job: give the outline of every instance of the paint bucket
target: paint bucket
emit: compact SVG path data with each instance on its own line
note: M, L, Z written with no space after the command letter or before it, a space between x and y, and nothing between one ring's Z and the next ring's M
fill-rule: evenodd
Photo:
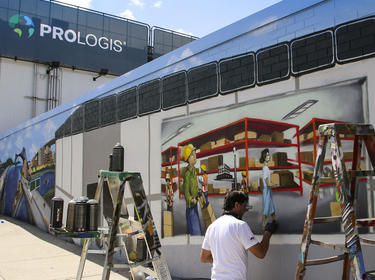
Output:
M52 199L52 203L50 221L50 226L53 228L60 228L62 227L63 215L63 208L64 202L62 198L58 197L53 197Z
M137 238L136 249L136 260L137 262L144 261L146 258L146 251L147 251L145 238L142 236Z
M122 172L124 169L124 147L119 144L121 143L117 143L114 147L113 149L112 156L112 169L113 171Z
M92 199L87 202L87 230L90 231L97 231L98 225L98 221L99 205L97 200Z
M75 230L74 229L74 216L76 200L70 200L68 204L67 214L66 223L66 230L71 231Z
M86 231L86 224L87 210L87 206L88 206L86 201L77 201L74 208L74 231L78 232L82 232Z

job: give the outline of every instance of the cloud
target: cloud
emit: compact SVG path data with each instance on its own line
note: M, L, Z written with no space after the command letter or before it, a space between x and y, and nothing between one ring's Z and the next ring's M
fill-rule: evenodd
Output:
M135 20L135 18L132 11L128 9L127 9L121 13L120 12L120 16L128 19Z
M17 149L17 150L21 151L23 147L23 137L19 136L18 136L16 140L15 145Z
M32 144L30 148L29 152L31 156L32 157L33 157L37 154L38 150L37 146L34 144Z
M60 0L61 2L66 3L73 5L82 7L87 8L91 8L91 4L92 0Z
M158 1L154 3L153 6L155 8L160 8L162 4L162 1Z
M32 132L31 134L32 127L30 126L26 128L25 137L26 138L31 138L32 136Z
M138 0L130 0L131 4L130 2L130 5L140 6L138 7L143 7L144 5L144 3L142 1Z
M12 146L12 142L9 138L8 140L7 147L8 150L11 150L13 145Z
M50 139L54 138L54 134L57 128L55 123L50 119L48 119L43 130L43 133L46 141L50 140Z

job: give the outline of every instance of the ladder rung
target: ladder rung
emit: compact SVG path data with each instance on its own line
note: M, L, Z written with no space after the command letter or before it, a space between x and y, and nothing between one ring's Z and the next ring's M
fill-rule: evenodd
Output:
M326 258L310 260L307 260L305 264L307 266L317 265L330 263L340 261L345 259L346 258L346 254L342 254L342 255L335 256Z
M88 253L93 254L106 254L106 250L88 250Z
M370 124L345 123L329 123L327 124L323 124L319 125L319 134L326 135L331 135L333 131L338 135L342 134L347 135L367 135L371 136L374 135L374 129L372 125Z
M364 177L375 176L375 174L374 170L350 170L349 172L351 177L353 178L354 177Z
M115 235L118 237L128 237L140 234L144 233L143 232L142 230L138 230L130 233L119 233Z
M365 218L361 219L358 219L356 220L357 226L362 227L370 227L375 226L375 218Z
M110 267L115 268L121 269L128 268L131 266L128 264L111 264L113 265Z
M367 279L370 280L375 280L375 269L374 271L370 271L366 272Z
M329 249L342 251L343 252L347 253L350 251L347 248L332 244L329 244L321 241L311 240L311 243L315 245L321 246Z
M141 266L145 266L143 265L148 264L160 258L159 256L156 256L150 259L138 262L135 262L129 265L132 267Z
M374 245L375 247L375 240L371 239L364 238L360 237L360 242L363 243L370 245Z
M335 222L337 221L341 221L342 217L340 216L332 216L328 217L318 217L314 218L314 224L327 223Z

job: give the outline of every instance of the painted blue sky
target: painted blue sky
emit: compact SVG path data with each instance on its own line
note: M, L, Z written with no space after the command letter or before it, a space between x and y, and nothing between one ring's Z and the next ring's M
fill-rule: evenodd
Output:
M119 16L149 24L151 26L156 26L174 30L195 36L202 37L274 4L281 0L239 0L232 1L222 0L191 0L187 1L177 0L79 0L61 0L59 1Z

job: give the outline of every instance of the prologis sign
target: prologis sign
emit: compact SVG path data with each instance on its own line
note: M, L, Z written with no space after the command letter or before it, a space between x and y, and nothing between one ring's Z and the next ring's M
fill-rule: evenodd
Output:
M64 30L64 29L60 27L52 26L45 24L40 24L40 37L49 36L51 39L56 40L64 41L71 43L76 43L82 45L86 45L90 47L99 47L104 50L119 52L123 52L123 45L126 45L126 43L119 40L115 40L111 38L103 37L98 37L93 34L87 34L81 37L81 32L77 32L71 29Z
M85 45L89 47L99 47L104 50L119 52L123 52L123 45L127 45L125 41L117 40L109 38L102 36L98 38L96 35L90 33L82 36L80 31L75 31L71 29L64 30L63 28L57 26L53 26L46 24L40 23L40 28L39 37L48 37L55 40L65 41L69 43L76 43L81 45ZM15 14L8 20L9 26L21 38L25 28L28 32L28 39L34 34L34 24L30 17L26 16L22 14Z
M52 8L48 14L40 13L36 16L33 12L11 13L10 7L7 13L0 14L0 32L2 36L2 42L0 46L0 55L13 57L45 63L49 63L53 61L59 61L61 65L96 72L106 68L110 74L122 74L135 68L147 62L147 56L149 29L147 25L103 15L99 16L88 11L79 11L79 17L71 15L77 15L76 10L69 7L64 7L64 12L68 20L64 20L62 17L56 18L50 15L60 15L58 12L61 7L57 4L46 3ZM33 2L35 0L27 0Z

